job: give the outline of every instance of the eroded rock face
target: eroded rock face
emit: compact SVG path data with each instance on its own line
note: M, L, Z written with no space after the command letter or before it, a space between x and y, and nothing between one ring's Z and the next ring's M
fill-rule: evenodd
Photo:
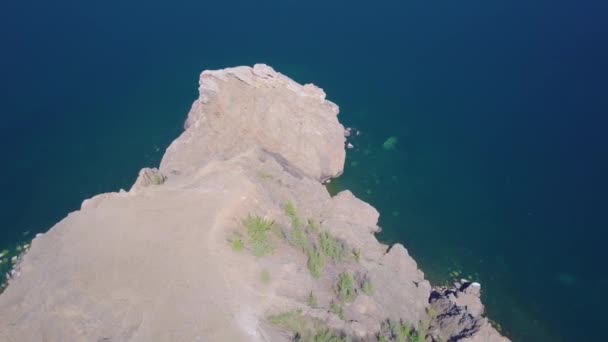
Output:
M344 129L337 120L338 107L325 99L324 91L312 85L302 86L264 65L203 72L199 97L188 116L185 132L168 148L159 169L143 169L129 192L102 194L84 201L81 210L70 214L47 233L35 238L19 265L20 271L0 297L0 341L288 341L293 335L269 323L268 315L297 310L304 316L322 322L327 328L361 341L375 341L384 321L405 322L420 329L428 319L430 285L403 245L386 246L375 240L379 212L346 190L332 198L320 181L341 174L344 161ZM482 311L467 311L470 305L442 297L430 302L436 309L459 318L472 316L466 328L447 320L436 320L435 336L450 336L468 329L467 338L479 338L471 341L502 341L499 335L479 317ZM255 218L270 223L266 254L256 257L246 218ZM324 256L320 273L315 276L310 267L312 251ZM475 287L469 287L461 296L476 296ZM332 240L329 248L321 242L322 235ZM352 281L345 291L344 278Z

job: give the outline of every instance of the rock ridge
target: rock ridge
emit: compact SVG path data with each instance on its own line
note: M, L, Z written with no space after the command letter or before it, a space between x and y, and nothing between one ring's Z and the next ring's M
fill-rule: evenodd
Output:
M326 99L325 91L313 85L301 85L264 64L202 72L198 97L187 116L184 132L168 147L158 169L144 167L129 192L105 193L84 201L80 209L68 215L47 232L36 237L18 265L19 272L0 296L0 341L330 341L507 341L484 319L478 284L465 282L454 288L432 288L403 244L388 246L377 241L379 212L346 190L332 197L321 182L342 174L345 157L345 130L337 118L339 107Z

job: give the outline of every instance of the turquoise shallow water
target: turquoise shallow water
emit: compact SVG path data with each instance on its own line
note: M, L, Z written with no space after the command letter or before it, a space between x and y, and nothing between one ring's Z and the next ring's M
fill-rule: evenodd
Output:
M171 5L156 1L109 2L90 4L66 0L56 2L28 1L0 4L0 65L2 69L0 143L3 148L0 206L0 249L12 247L51 226L94 194L130 187L141 167L157 165L165 147L179 134L192 100L196 97L200 70L265 62L301 82L312 82L324 88L329 98L341 106L340 121L361 131L352 141L344 175L331 184L334 189L348 189L380 209L381 241L404 243L429 278L437 283L449 281L456 272L481 282L488 312L515 341L601 341L600 323L608 281L604 268L606 232L608 149L605 82L608 71L606 3L595 2L539 1L435 1L325 2L269 1L183 2ZM397 138L393 149L382 148L389 137Z

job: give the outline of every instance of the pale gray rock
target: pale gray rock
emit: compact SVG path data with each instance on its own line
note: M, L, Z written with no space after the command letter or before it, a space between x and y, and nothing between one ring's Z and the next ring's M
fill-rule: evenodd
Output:
M481 284L477 282L466 282L460 286L459 287L460 291L466 294L474 296L479 298L481 294Z

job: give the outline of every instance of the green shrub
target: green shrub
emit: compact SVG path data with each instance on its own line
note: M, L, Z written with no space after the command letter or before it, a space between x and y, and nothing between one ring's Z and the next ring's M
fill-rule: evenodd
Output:
M164 183L163 177L157 173L154 173L150 178L152 184L155 185L160 185Z
M344 245L329 233L327 232L322 232L319 236L319 241L322 251L324 255L331 258L335 261L340 261L344 256Z
M337 292L338 296L341 300L345 302L351 301L356 297L355 281L354 277L348 272L344 272L339 274L339 280L337 286Z
M259 257L272 253L273 249L270 239L269 232L273 226L274 222L258 216L253 216L249 215L244 221L244 225L246 226L251 247L252 254Z
M318 279L321 276L325 261L323 254L316 248L312 247L307 250L308 257L307 265L310 272L313 277Z

